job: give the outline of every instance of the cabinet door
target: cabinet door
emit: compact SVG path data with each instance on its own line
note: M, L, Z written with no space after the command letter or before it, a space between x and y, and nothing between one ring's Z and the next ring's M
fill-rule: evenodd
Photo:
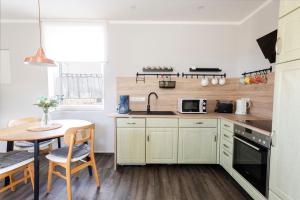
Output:
M281 199L298 200L300 199L300 192L299 188L300 178L300 134L299 135L300 125L299 121L300 117L300 108L299 104L300 100L300 61L295 61L275 66L275 81L274 107L273 114L273 132L271 154L270 179L270 190Z
M300 1L296 0L280 0L280 6L279 13L279 17L283 17L293 11L300 7Z
M217 128L180 128L179 131L178 157L178 163L193 163L216 164L217 161L216 158L217 142L216 144Z
M299 38L300 32L300 9L298 9L284 17L279 20L278 31L277 43L276 47L277 51L277 58L276 62L279 63L300 59L300 36Z
M145 128L117 128L117 163L120 164L145 164Z
M177 152L178 132L178 128L147 128L146 133L147 137L146 148L146 162L149 163L162 163L160 164L169 163L177 163Z
M220 157L220 164L230 175L232 172L232 161L233 163L232 157L232 153L227 151L223 148L221 148Z

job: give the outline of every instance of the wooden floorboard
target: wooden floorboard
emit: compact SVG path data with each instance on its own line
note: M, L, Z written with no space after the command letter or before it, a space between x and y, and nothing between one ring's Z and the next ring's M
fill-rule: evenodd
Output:
M113 170L113 154L97 154L96 157L98 169L102 181L101 188L97 190L94 178L89 176L87 170L84 170L80 173L79 178L73 177L72 180L73 199L84 200L177 200L247 200L251 199L245 192L230 176L224 169L217 165L158 165L136 166L126 166L118 167L117 171ZM51 200L62 200L67 198L66 187L65 181L53 175L53 181L51 193L46 194L46 188L48 164L46 160L42 157L40 175L40 199ZM0 194L0 200L33 200L33 194L31 184L19 184L15 192L7 191Z

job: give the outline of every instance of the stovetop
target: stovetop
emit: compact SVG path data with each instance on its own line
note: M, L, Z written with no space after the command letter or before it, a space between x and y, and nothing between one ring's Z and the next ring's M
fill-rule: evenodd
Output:
M272 130L272 120L242 120L244 121L239 121L247 125L252 126L256 128L258 128L265 131L271 132Z
M247 120L244 122L248 125L264 130L270 132L272 131L272 120Z

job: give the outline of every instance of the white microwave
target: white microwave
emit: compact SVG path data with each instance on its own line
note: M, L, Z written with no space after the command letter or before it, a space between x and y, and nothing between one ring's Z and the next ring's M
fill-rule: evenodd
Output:
M207 101L206 99L194 98L182 98L178 99L178 112L181 113L207 113Z

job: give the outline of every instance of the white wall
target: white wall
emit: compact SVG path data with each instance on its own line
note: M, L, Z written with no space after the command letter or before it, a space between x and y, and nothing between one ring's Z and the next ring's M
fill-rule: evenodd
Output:
M231 76L236 76L237 67L235 62L237 55L236 41L237 35L237 26L209 25L157 25L153 24L143 25L132 24L134 25L111 24L109 27L109 61L111 66L116 67L117 71L117 75L123 75L134 76L137 72L141 72L142 67L147 66L173 66L177 72L184 72L188 71L189 67L197 66L202 67L219 67Z
M260 65L265 62L264 57L255 46L258 37L271 31L276 24L276 19L275 12L268 10L276 8L276 4L268 7L267 17L264 24L260 25L260 19L255 17L245 24L241 26L209 25L158 25L150 24L146 25L128 24L109 24L108 29L108 58L109 62L104 71L105 75L105 111L56 111L53 115L54 118L76 118L89 120L97 124L96 137L96 152L112 152L114 134L113 120L108 116L115 111L116 105L116 76L134 76L137 71L141 71L142 67L150 65L156 66L159 65L174 66L175 70L180 72L187 71L189 67L197 65L203 67L220 67L230 76L239 76L240 72L253 66ZM8 120L26 116L41 116L41 111L32 105L37 97L43 95L47 95L47 70L40 67L27 66L22 63L25 56L32 55L38 46L38 33L37 24L22 24L16 23L8 24L6 23L1 26L1 48L9 48L11 52L12 84L0 86L0 127L5 127ZM265 27L269 20L272 26ZM242 33L246 35L242 37L238 37Z
M279 6L279 0L274 0L248 20L246 22L239 26L238 35L239 35L238 42L239 53L237 59L237 63L239 67L239 74L243 73L243 72L251 70L255 70L263 68L267 68L271 65L268 60L264 58L264 56L255 40L277 29L278 24Z
M38 45L38 30L36 24L1 24L1 49L10 49L10 59L12 82L8 85L0 85L0 127L5 127L9 119L33 115L40 115L40 110L33 105L33 104L38 96L47 94L47 78L46 69L32 66L24 65L23 62L24 57L34 54ZM1 144L0 149L2 151L5 146Z

